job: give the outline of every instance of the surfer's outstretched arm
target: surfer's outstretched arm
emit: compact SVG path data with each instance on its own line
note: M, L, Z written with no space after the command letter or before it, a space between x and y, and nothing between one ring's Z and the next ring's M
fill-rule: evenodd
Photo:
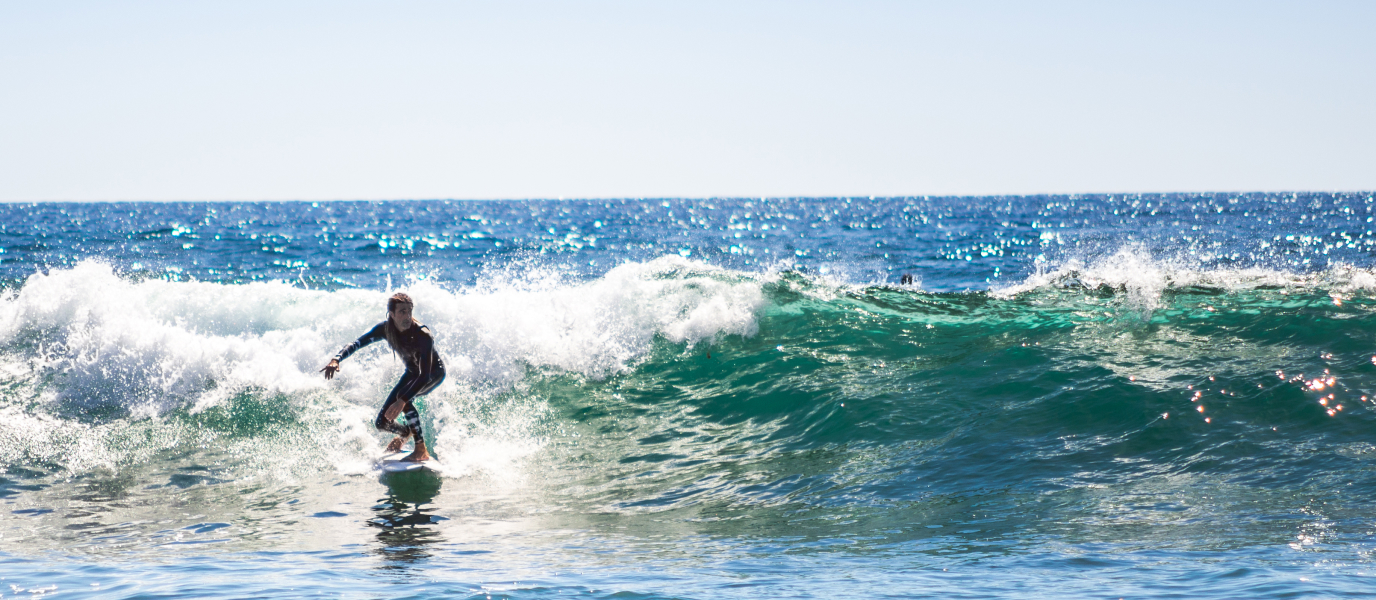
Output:
M374 327L362 336L342 349L321 371L324 375L326 380L330 380L340 368L340 362L361 348L377 341L385 339L385 329L386 321Z

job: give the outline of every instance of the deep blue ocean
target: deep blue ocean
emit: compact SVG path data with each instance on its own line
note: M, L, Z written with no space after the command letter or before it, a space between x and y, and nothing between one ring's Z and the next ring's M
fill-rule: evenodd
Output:
M1376 194L1282 193L931 198L0 204L0 597L101 598L1026 598L1331 598L1376 596ZM382 344L360 350L331 382L318 372L335 352L384 318L387 296L408 292L448 366L448 380L423 401L437 471L385 475L374 466L388 438L371 421L404 367Z

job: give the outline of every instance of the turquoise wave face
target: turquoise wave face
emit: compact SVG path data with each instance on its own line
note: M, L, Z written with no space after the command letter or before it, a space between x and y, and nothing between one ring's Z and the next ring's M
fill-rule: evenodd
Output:
M895 527L915 536L953 535L979 541L1030 534L1059 536L1080 543L1136 540L1142 549L1161 542L1158 528L1190 525L1212 531L1188 542L1202 546L1283 544L1323 497L1329 539L1362 540L1368 523L1360 501L1376 483L1365 467L1376 449L1369 441L1373 364L1368 300L1344 302L1313 288L1270 287L1236 290L1195 287L1167 290L1147 312L1124 290L1057 285L1003 296L983 293L933 294L890 288L828 289L789 274L771 284L757 337L725 339L709 348L662 347L633 372L596 385L554 377L539 387L571 429L553 447L581 448L581 439L599 440L581 466L591 471L571 499L587 511L708 516L733 532L741 519L780 523L780 531L828 537L871 527ZM799 513L813 515L808 528L795 523Z

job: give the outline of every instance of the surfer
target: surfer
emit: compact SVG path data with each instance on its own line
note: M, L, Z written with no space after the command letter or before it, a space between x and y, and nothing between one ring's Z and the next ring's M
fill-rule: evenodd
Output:
M397 437L388 444L386 452L400 452L408 436L414 439L414 450L402 461L419 462L431 459L425 444L418 412L411 400L435 389L445 378L444 364L434 347L432 335L428 328L414 319L412 315L414 304L408 294L398 293L389 298L387 319L341 350L321 371L329 381L340 368L340 362L361 348L379 340L386 340L394 352L402 357L406 370L383 404L375 422L377 429L394 433ZM397 424L396 417L404 411L407 425Z

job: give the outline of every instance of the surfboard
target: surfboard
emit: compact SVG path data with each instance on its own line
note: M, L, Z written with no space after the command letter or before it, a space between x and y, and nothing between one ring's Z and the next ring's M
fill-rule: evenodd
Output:
M434 460L422 462L411 462L400 460L410 454L409 450L384 455L377 460L377 466L380 470L390 473L395 473L417 471L424 471L437 472Z

